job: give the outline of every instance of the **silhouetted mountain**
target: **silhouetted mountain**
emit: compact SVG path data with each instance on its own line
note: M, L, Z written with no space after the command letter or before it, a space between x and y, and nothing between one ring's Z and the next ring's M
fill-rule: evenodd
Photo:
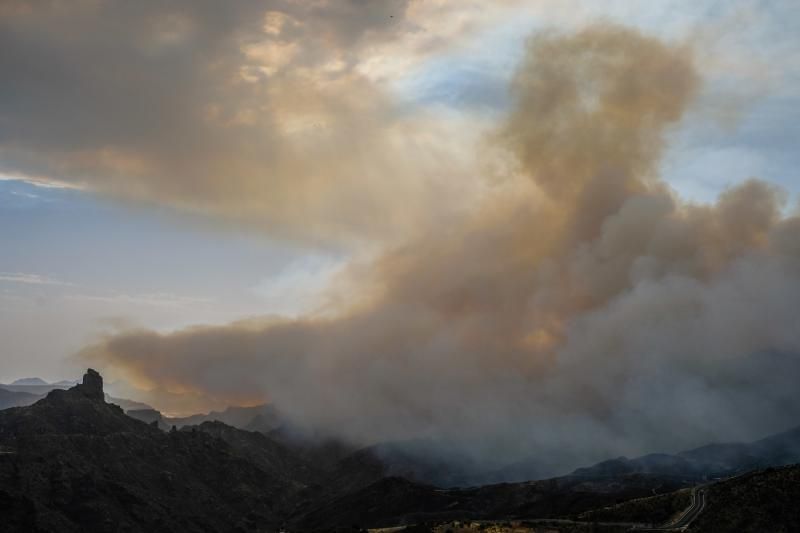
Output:
M10 392L19 393L18 399L24 400L16 405L8 405L4 407L0 402L0 409L15 406L21 406L30 405L43 398L50 392L57 389L67 389L78 384L78 382L64 380L53 383L49 383L42 379L37 377L27 378L19 379L10 384L0 384L0 390L4 390Z
M130 410L141 410L152 409L152 407L142 402L135 401L127 399L113 397L105 393L105 401L118 405L125 411L127 412Z
M71 387L78 384L79 382L80 381L70 380L61 380L50 384L56 387Z
M729 476L739 473L772 466L781 466L800 462L800 427L750 443L712 444L673 455L665 454L651 454L632 459L621 457L599 463L590 467L580 468L574 471L573 475L589 478L593 477L616 476L632 474L641 474L663 476L671 476L687 480L699 481Z
M0 388L10 391L17 392L24 392L41 396L43 396L55 389L67 389L75 384L65 385L49 384L27 385L3 384Z
M319 469L327 475L334 476L347 470L340 466L343 460L358 452L360 448L336 438L307 432L288 423L286 423L267 433L270 438L293 450L299 456ZM373 465L363 465L368 472L366 473L360 471L356 473L351 472L347 475L366 476L368 485L376 479L372 471Z
M271 439L262 433L243 431L218 421L204 422L198 426L183 427L182 432L192 432L199 431L217 438L226 443L240 456L259 466L281 479L281 482L298 490L305 488L310 484L317 483L325 476L320 470L304 460L291 450Z
M48 385L47 392L40 394L36 394L28 392L8 390L6 386L0 386L0 410L6 409L10 407L18 407L30 405L43 398L48 392L62 388L56 384ZM105 401L118 405L125 411L132 410L152 410L152 408L146 404L121 398L114 398L105 393ZM71 386L76 385L73 382Z
M164 418L158 410L151 408L146 408L142 409L136 409L126 410L127 415L133 418L149 424L156 424L157 427L163 430L169 430L171 426L169 426L164 422Z
M103 402L102 380L91 370L81 384L67 391L55 390L34 405L0 411L0 444L4 451L0 456L0 512L5 529L15 531L249 531L276 527L281 517L287 515L292 504L291 495L303 486L302 469L276 445L249 457L211 431L197 430L166 433L125 415L119 407Z
M333 439L303 438L298 432L285 427L266 434L238 429L219 421L206 421L174 431L163 431L156 426L163 421L159 412L151 410L152 424L127 416L119 406L106 403L101 376L89 369L82 383L68 390L54 390L33 405L0 410L0 531L64 532L81 531L270 531L281 527L295 530L385 526L464 519L500 520L570 516L638 498L690 486L709 470L697 471L699 465L738 467L750 461L790 461L797 451L800 431L794 430L745 445L713 445L675 455L653 454L634 459L619 458L577 470L571 475L537 481L448 489L413 480L450 465L424 459L425 441L375 446L358 450ZM673 514L686 498L666 497L617 509L643 518ZM711 497L736 503L742 495L734 491ZM753 499L754 505L769 504Z
M800 426L781 433L753 442L745 444L740 443L712 444L678 454L696 463L705 465L708 470L715 475L722 476L773 466L779 466L800 463Z
M319 507L306 510L291 523L301 529L345 527L355 524L364 527L385 527L423 522L438 522L457 520L521 519L535 517L558 517L649 495L656 489L671 491L681 488L682 484L647 476L633 476L602 481L593 481L568 476L560 478L524 483L512 483L462 489L441 489L397 477L383 478L361 489L346 494Z
M42 398L41 396L25 392L10 391L4 388L0 388L0 410L6 409L12 407L16 407L29 405Z
M552 460L548 457L509 465L498 470L494 465L487 466L464 453L461 448L450 443L429 439L419 439L383 442L364 447L356 446L324 434L320 435L307 428L299 428L287 422L267 433L270 437L284 443L308 456L311 461L346 461L353 465L360 465L374 473L379 473L385 477L402 477L419 483L441 487L473 487L478 485L517 482L554 477L553 472L558 470L553 466L564 460L568 453L562 453ZM329 464L330 468L346 468L342 465ZM248 426L244 429L259 430Z
M382 443L356 450L343 458L337 466L339 470L357 470L364 474L369 472L375 480L381 477L400 477L423 484L445 487L466 487L481 484L482 474L478 465L469 458L453 450L443 452L446 448L430 441L421 440Z
M76 381L64 380L52 383L48 383L40 378L25 378L14 381L12 384L4 385L0 384L0 390L4 390L8 392L20 393L18 397L21 402L16 404L9 402L7 406L3 402L2 397L0 397L0 410L8 407L29 405L42 398L53 390L62 389L68 389L80 383ZM122 398L112 397L106 393L105 396L106 401L117 404L126 411L131 410L152 409L152 407L144 403ZM0 395L10 397L0 392Z
M242 429L252 424L257 417L259 419L264 428L274 429L279 423L279 416L274 407L270 405L259 405L250 407L240 407L236 406L227 408L221 412L213 411L205 415L197 415L181 418L169 418L170 422L175 425L181 426L201 424L204 422L221 422L230 426Z
M633 459L622 457L604 461L590 467L576 469L571 475L586 478L599 478L637 474L646 475L671 476L691 481L702 478L706 473L703 467L679 456L664 454L651 454Z
M622 521L661 522L681 509L686 500L686 493L667 494L712 478L746 470L754 465L779 465L799 461L800 432L798 428L747 444L712 445L674 455L652 454L633 459L621 457L576 470L571 475L523 483L510 483L472 488L443 490L430 485L413 481L420 471L410 456L397 450L386 451L384 446L366 448L345 457L337 464L342 474L359 472L362 488L352 490L318 508L309 510L296 524L305 528L342 527L354 524L376 527L423 522L440 522L448 520L547 517L571 515L658 493L666 496L655 500L646 499L647 506L637 505L629 509L623 507L619 512L639 514Z
M158 411L147 405L139 403L126 410L128 415L149 423L157 420L160 428L167 429L173 426L180 428L187 426L197 425L207 422L220 422L236 428L267 433L277 427L280 423L280 417L272 405L261 405L249 407L241 407L237 406L229 407L220 412L214 411L207 414L198 414L185 417L165 417Z

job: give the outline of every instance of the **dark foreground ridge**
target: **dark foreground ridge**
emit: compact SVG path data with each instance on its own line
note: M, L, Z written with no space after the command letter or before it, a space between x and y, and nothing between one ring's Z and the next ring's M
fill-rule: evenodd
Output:
M666 493L697 484L702 470L696 456L709 456L709 448L675 456L648 456L631 460L621 458L576 471L571 475L546 480L457 489L444 489L397 475L397 467L384 464L368 449L353 452L337 445L298 445L274 432L269 434L238 429L217 421L207 421L177 430L162 431L157 420L147 423L127 416L120 407L105 402L102 376L89 369L80 384L68 390L54 390L33 405L0 410L0 531L51 532L161 531L168 532L233 532L291 530L321 530L412 525L419 531L449 521L563 519L547 526L551 530L573 530L591 522L654 523L677 517L687 505L687 492ZM728 456L714 468L729 469L742 462L759 464L767 459L752 454L760 453L790 461L798 440L794 431L757 444L736 447L735 461ZM736 497L709 487L709 506L691 523L712 527L709 517L725 515L725 501L739 505ZM655 493L665 495L648 500ZM738 530L749 531L745 523Z
M120 408L103 400L102 380L97 372L89 371L81 384L67 390L54 390L44 399L31 406L0 411L0 443L7 452L0 457L0 529L7 531L175 531L253 531L276 526L289 507L287 496L301 488L302 471L296 468L287 452L275 446L256 449L250 457L238 453L223 440L201 430L167 433L125 415Z

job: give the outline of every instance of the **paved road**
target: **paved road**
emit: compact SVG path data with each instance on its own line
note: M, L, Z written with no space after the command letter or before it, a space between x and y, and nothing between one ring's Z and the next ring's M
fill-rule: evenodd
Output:
M706 499L707 487L703 486L692 489L692 500L690 505L679 517L672 521L659 526L654 527L646 524L631 522L590 522L565 519L550 518L546 519L525 519L524 522L545 525L555 525L578 524L586 525L591 524L602 526L615 526L630 527L629 531L641 532L654 531L676 531L685 530L691 523L703 510L706 504ZM407 527L403 526L400 528L384 528L381 532L392 532ZM482 521L478 520L473 522L484 523L493 523L493 521Z
M680 529L688 526L704 509L706 502L706 487L701 487L693 490L693 501L690 507L676 522L672 524L672 529Z
M641 528L637 527L632 528L638 531L671 531L682 530L688 527L691 523L703 510L706 504L706 497L707 487L699 487L692 490L692 501L690 506L675 520L656 527Z
M628 527L634 530L640 531L639 527L644 527L643 524L632 522L593 522L581 521L566 519L551 518L547 519L527 519L523 522L545 525L563 525L574 524L587 525L592 524L600 526L617 526Z

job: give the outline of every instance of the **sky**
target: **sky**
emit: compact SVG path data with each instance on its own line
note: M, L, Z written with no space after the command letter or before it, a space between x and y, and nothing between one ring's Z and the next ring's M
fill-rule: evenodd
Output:
M77 377L89 363L138 390L142 398L171 413L204 410L229 404L274 401L297 420L361 441L428 436L465 440L471 453L513 449L512 441L558 448L564 439L599 431L602 450L636 451L660 442L675 446L778 429L798 414L785 406L795 398L779 384L755 407L774 371L758 382L753 369L795 369L797 305L783 299L799 288L790 266L800 185L800 37L800 5L790 0L685 1L423 0L246 0L238 3L83 0L73 4L11 0L0 9L0 383L31 375L53 380ZM665 404L640 412L635 406L648 387L674 387L678 381L697 416L683 440L653 430L654 419L679 419ZM565 428L552 437L509 430L521 405L535 421ZM732 301L773 318L774 332L738 338L727 327L764 331L755 314L724 315ZM475 416L448 417L472 388L483 390ZM593 393L600 404L636 420L623 432L618 418L585 407ZM684 291L699 300L652 312L650 297L662 302ZM710 340L686 324L687 315L721 334ZM768 283L773 284L748 300L729 295ZM626 367L624 394L608 400L622 371ZM664 347L677 335L686 339L678 352ZM699 420L713 414L721 422L710 429ZM321 390L298 399L293 390ZM475 428L465 436L449 424ZM678 242L676 232L700 237Z

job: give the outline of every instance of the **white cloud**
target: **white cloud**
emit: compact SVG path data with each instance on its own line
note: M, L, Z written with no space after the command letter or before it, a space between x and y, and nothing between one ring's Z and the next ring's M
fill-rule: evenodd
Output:
M183 308L193 306L210 304L214 300L208 298L188 297L165 292L132 294L120 293L115 292L110 294L69 294L64 297L69 300L79 300L106 303L169 308Z
M84 186L80 184L66 182L46 177L28 176L20 174L4 174L0 173L0 182L5 181L19 181L39 188L58 189L66 189L85 190Z
M74 284L38 274L31 273L7 272L0 272L0 282L15 283L30 285L72 286L74 286Z

